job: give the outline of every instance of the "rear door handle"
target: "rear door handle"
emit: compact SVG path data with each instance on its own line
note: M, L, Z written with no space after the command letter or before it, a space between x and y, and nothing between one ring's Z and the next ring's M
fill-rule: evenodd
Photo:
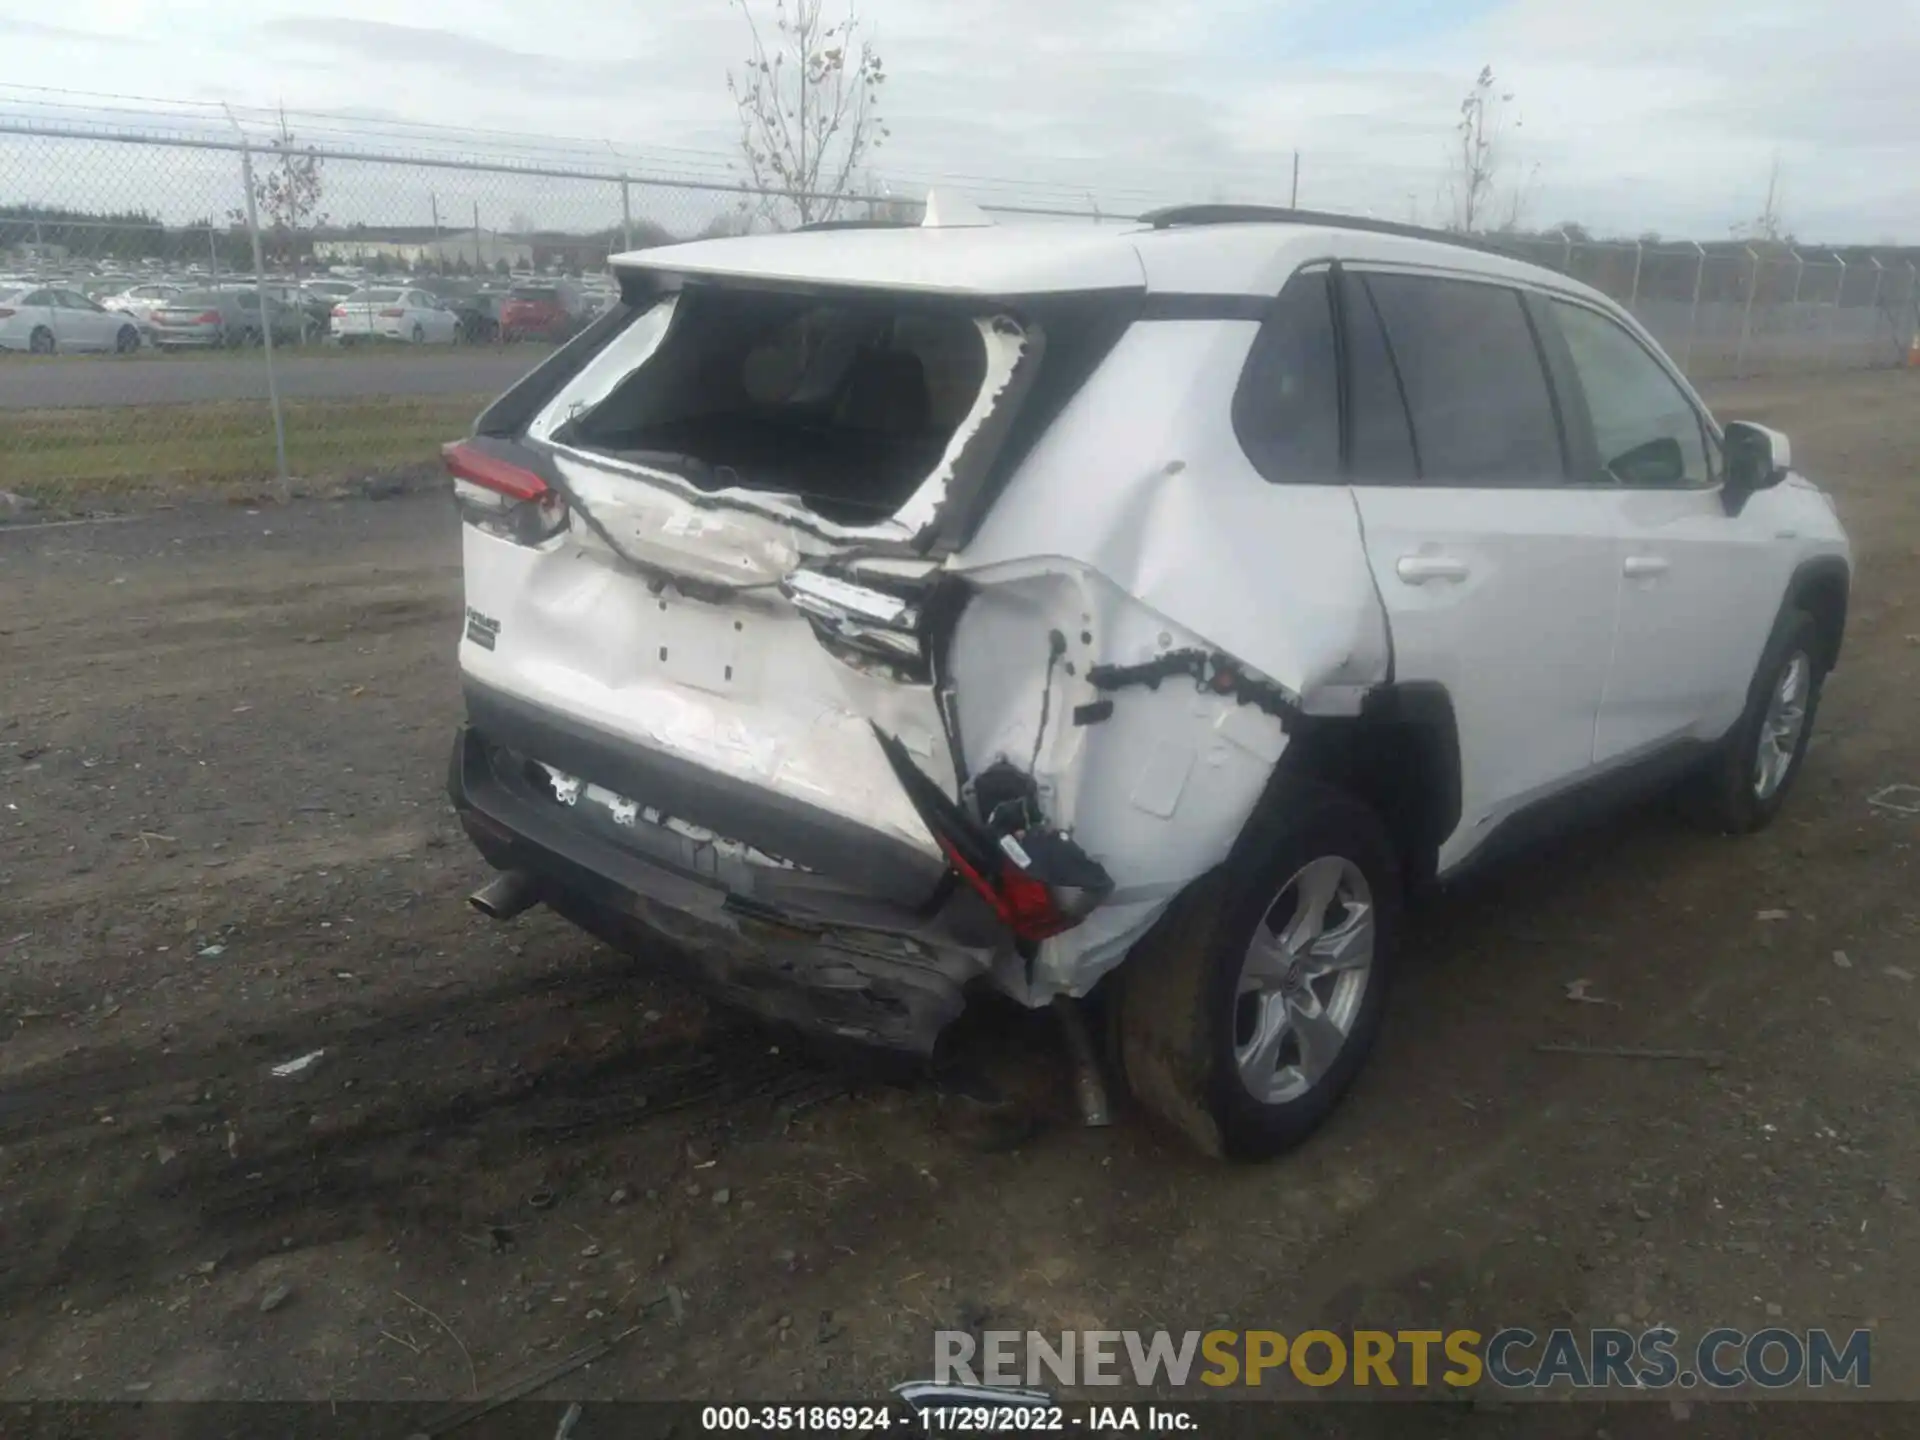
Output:
M1669 571L1670 563L1665 557L1654 555L1635 555L1626 557L1623 563L1623 574L1629 578L1650 578L1663 575Z
M1412 584L1421 584L1432 580L1463 581L1469 577L1471 568L1463 561L1452 557L1416 554L1401 557L1396 564L1396 573L1402 581Z

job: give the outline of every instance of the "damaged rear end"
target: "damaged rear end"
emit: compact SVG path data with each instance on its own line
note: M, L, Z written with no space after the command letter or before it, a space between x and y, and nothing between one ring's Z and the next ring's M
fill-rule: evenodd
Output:
M1183 886L1223 858L1279 758L1300 694L1220 645L1219 598L1183 605L1175 570L1195 535L1167 462L1186 376L1119 421L1138 449L1087 444L1091 419L1156 361L1129 353L1146 288L1134 261L1076 288L1028 291L928 284L919 261L848 284L827 261L800 275L701 262L720 244L623 261L621 301L494 405L446 455L463 520L467 626L460 650L468 716L454 753L449 789L482 854L564 914L619 945L668 938L662 959L752 1011L870 1044L924 1054L983 978L1028 1005L1090 989ZM1237 368L1251 336L1216 326L1191 345L1193 365ZM1335 656L1292 657L1331 681L1376 664L1366 635ZM779 237L804 259L844 236ZM1091 460L1114 466L1061 487L1057 474ZM1155 537L1156 513L1179 528Z

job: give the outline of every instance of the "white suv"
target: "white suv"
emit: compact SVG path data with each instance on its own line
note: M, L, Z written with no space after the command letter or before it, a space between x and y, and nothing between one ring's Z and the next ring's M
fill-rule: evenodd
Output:
M932 224L701 241L620 256L621 301L503 397L446 453L464 522L466 720L451 760L452 800L497 878L475 902L503 917L537 901L765 1016L899 1050L928 1053L972 986L992 986L1028 1006L1098 993L1125 1081L1144 1104L1216 1154L1268 1155L1300 1139L1329 1112L1372 1046L1399 937L1402 895L1650 787L1679 784L1717 829L1750 831L1771 819L1795 777L1846 620L1850 551L1828 497L1790 469L1785 438L1755 425L1718 423L1646 331L1601 294L1452 238L1369 221L1218 206L1164 212L1136 228L1002 227L935 205Z

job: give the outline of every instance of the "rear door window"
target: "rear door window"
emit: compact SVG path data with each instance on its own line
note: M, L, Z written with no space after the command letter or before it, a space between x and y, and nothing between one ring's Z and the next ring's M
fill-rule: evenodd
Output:
M1419 478L1419 468L1403 386L1377 310L1364 280L1346 271L1340 278L1348 357L1350 431L1348 473L1356 484L1411 484Z
M1518 291L1505 286L1430 276L1372 273L1364 281L1383 327L1398 381L1405 394L1422 483L1457 486L1534 485L1564 481L1565 473L1559 426L1541 357Z

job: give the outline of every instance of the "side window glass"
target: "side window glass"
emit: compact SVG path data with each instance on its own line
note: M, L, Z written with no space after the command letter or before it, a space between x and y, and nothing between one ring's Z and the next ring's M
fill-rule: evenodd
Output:
M1238 439L1249 459L1267 480L1280 483L1337 480L1340 476L1338 372L1329 275L1323 271L1295 276L1283 290L1254 341L1233 400L1232 417Z
M1366 277L1413 423L1413 441L1423 482L1437 486L1540 485L1565 479L1558 425L1542 361L1518 293L1503 286L1420 276L1374 274Z
M1555 300L1551 307L1570 351L1587 403L1604 477L1619 484L1641 488L1671 488L1708 485L1714 480L1700 416L1676 383L1630 333L1605 316L1585 307Z
M1342 274L1342 307L1349 352L1351 430L1348 475L1357 484L1411 484L1417 482L1419 471L1403 389L1376 309L1364 281L1349 272Z

